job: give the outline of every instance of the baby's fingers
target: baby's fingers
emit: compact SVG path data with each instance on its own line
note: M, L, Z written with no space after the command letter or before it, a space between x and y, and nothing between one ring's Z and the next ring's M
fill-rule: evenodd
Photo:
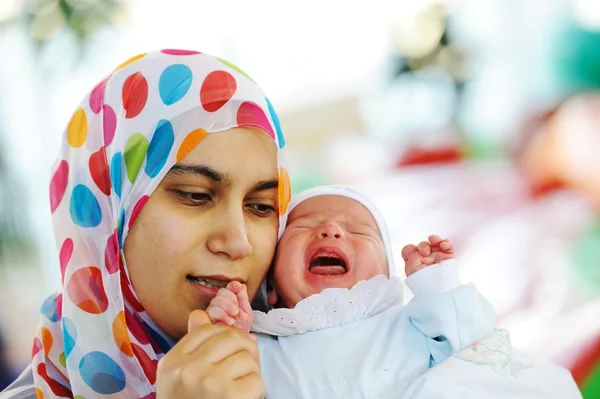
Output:
M406 261L408 261L409 257L414 253L417 251L417 247L415 245L409 244L411 245L406 245L402 250L402 258Z
M252 310L247 290L247 288L244 284L243 287L241 291L237 294L237 298L240 310L241 310L240 314L244 313L252 315L253 310Z
M437 245L445 239L440 238L442 237L438 235L430 235L428 238L429 242L434 246Z
M423 256L427 257L431 255L431 246L429 242L422 241L418 246L418 251L421 256Z
M450 240L443 240L443 241L439 243L439 246L442 251L448 254L450 254L454 252L454 246L452 241Z
M226 311L229 316L234 317L239 314L239 306L237 297L230 291L226 289L220 289L216 297L209 303L213 306L216 306Z
M207 309L207 313L214 325L215 324L222 324L232 326L236 321L230 316L228 314L225 310L218 306L214 305L212 303Z

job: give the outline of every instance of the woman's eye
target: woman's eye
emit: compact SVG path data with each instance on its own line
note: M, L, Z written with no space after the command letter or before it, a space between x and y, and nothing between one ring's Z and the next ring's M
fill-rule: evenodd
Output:
M175 189L175 194L181 198L188 201L189 202L196 205L201 205L211 200L211 197L207 194L203 193L191 192L187 192L176 190Z
M253 212L259 216L269 216L277 211L276 210L273 206L272 206L264 204L249 204L251 205L247 205L252 209Z

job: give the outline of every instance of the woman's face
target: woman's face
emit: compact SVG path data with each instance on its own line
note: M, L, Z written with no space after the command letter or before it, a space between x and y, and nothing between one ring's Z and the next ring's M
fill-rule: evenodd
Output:
M236 128L225 132L209 134L177 164L169 172L154 192L130 231L125 243L124 250L131 281L141 303L154 322L173 338L178 339L186 334L189 313L196 309L205 309L220 287L224 287L229 281L237 280L247 285L249 296L254 298L272 261L277 240L278 218L278 173L275 143L269 135L258 129Z

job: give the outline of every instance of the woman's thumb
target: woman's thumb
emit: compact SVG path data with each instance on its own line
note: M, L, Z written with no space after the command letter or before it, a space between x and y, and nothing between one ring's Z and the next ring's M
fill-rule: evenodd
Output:
M188 320L188 332L192 331L193 329L206 324L211 324L211 321L206 311L202 310L195 310L190 313Z

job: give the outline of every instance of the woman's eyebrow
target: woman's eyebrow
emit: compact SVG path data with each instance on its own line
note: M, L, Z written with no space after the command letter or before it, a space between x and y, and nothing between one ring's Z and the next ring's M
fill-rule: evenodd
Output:
M197 164L175 164L168 173L168 175L193 175L203 177L226 186L230 186L234 183L228 174L219 172L209 166ZM271 180L261 180L251 186L250 192L260 192L278 188L279 184L278 178Z
M204 165L194 164L176 164L171 168L167 174L169 175L173 174L178 175L193 175L207 178L212 181L226 185L230 185L231 181L228 175L217 171L209 167Z
M277 189L279 185L279 183L278 179L273 179L275 180L263 180L258 182L254 184L250 190L250 192L258 192L265 191L273 189Z

